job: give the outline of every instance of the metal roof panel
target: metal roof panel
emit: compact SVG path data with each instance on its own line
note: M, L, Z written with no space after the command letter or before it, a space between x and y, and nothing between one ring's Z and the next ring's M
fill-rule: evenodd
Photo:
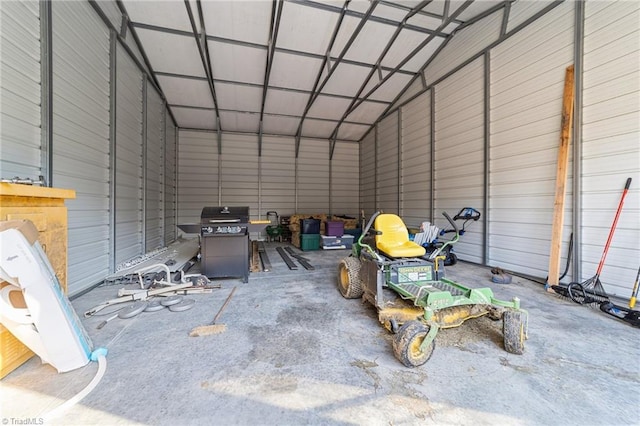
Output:
M201 1L207 34L234 40L238 40L266 45L268 41L272 3L269 1L248 1Z
M262 84L264 80L265 65L267 57L267 51L262 49L241 45L225 43L209 40L208 45L212 64L213 78L250 83Z
M159 71L194 76L206 76L195 38L164 32L138 28L136 31L152 67L155 71Z
M170 109L174 116L179 127L187 128L216 130L216 120L215 111L211 110L196 109L172 106Z
M206 80L172 77L160 75L157 78L168 103L175 105L190 105L199 107L214 108L213 100L209 86Z

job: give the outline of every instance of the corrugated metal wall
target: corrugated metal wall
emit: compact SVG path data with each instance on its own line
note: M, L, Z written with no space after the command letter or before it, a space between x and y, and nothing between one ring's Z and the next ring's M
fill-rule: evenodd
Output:
M557 156L559 145L562 103L565 68L573 62L574 18L574 3L568 2L561 5L491 51L491 88L490 160L489 264L544 278L548 273L551 232L554 203ZM566 203L562 250L562 266L565 262L571 231L571 201ZM566 199L571 200L571 164Z
M16 176L37 180L41 173L41 108L40 33L39 6L38 2L6 2L0 2L0 43L2 54L0 61L0 123L0 178L12 178Z
M143 167L142 141L143 119L143 76L135 64L119 44L117 50L116 113L115 172L115 264L117 265L143 252L143 183L142 179Z
M299 213L307 213L311 214L324 213L328 213L329 203L329 140L301 139L297 167L297 209Z
M473 24L459 31L453 39L444 47L440 53L429 65L424 72L427 83L431 84L456 67L462 64L476 54L480 52L490 44L499 38L503 14L502 12L497 12L492 14ZM526 3L534 3L529 1L523 1ZM523 3L522 0L515 3Z
M359 192L359 199L360 209L364 210L366 217L370 217L376 211L376 132L374 127L360 142L359 153L359 167L360 171Z
M177 229L176 225L177 211L177 139L176 128L174 123L170 116L165 111L165 143L164 192L164 236L165 246L176 240L177 236Z
M178 224L193 223L199 223L202 207L219 205L218 162L218 151L217 134L212 132L179 130L178 157Z
M359 218L359 199L353 195L357 193L359 186L358 144L340 141L336 142L331 163L331 188L330 192L331 210L331 214L344 215Z
M275 211L281 216L294 214L296 209L295 202L295 139L290 137L263 136L262 142L261 171L261 192L260 197L262 219L266 219L267 211Z
M399 147L399 130L398 132L399 118L398 113L394 113L383 119L377 126L376 171L376 208L386 213L398 214L399 206L399 163L398 159Z
M69 221L68 248L69 264L68 269L69 293L73 294L100 282L109 271L110 263L110 226L109 201L110 187L109 160L110 85L109 32L90 5L84 2L52 2L53 57L53 185L62 188L70 188L76 190L77 199L67 201Z
M452 218L462 207L473 207L485 214L483 210L484 190L484 71L482 58L479 58L437 85L435 90L434 193L434 223L442 229L448 229L452 227L442 215L445 210ZM484 246L482 222L478 221L471 226L456 245L455 250L464 260L482 263Z
M220 178L221 182L221 206L249 206L251 219L259 219L258 192L259 173L258 166L258 135L253 135L222 133L222 154Z
M582 167L582 275L580 281L594 275L627 178L633 179L601 277L607 293L625 297L630 296L640 257L640 78L640 3L627 1L594 2L587 1L585 13L583 126Z
M164 209L163 191L164 185L164 116L163 112L164 106L160 95L147 83L146 96L145 131L146 135L145 150L145 209L145 251L150 251L164 246L164 231L163 227Z
M258 156L258 134L222 133L222 154L220 158L220 172L221 202L217 200L218 177L217 133L179 130L178 157L179 170L178 183L179 215L178 224L199 222L202 207L209 205L249 206L252 219L266 219L267 211L276 211L280 217L297 213L306 214L328 213L358 215L358 162L352 160L355 155L357 159L358 145L351 142L337 141L331 174L334 191L330 191L329 141L322 139L301 139L299 157L295 160L295 138L269 135L262 135L262 157ZM330 202L334 210L330 212Z
M407 226L418 227L424 221L429 221L431 212L431 151L430 92L426 92L402 107L401 118L401 184L401 207L400 214Z

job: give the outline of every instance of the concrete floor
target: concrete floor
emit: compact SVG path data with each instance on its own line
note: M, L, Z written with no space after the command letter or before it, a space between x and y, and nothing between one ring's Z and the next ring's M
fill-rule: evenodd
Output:
M447 269L448 277L472 287L491 287L497 297L508 300L517 295L529 313L529 338L524 355L512 355L503 350L501 324L484 317L466 322L462 327L441 331L436 338L436 349L430 361L417 369L404 368L393 356L390 334L379 325L375 309L356 300L344 300L336 289L337 261L349 253L344 250L305 252L316 269L290 271L275 251L276 242L267 246L273 268L271 272L252 273L247 285L238 280L218 280L223 288L206 295L193 295L197 305L189 311L144 313L132 319L117 319L96 330L104 315L82 320L95 345L109 348L107 373L94 391L60 417L46 424L245 425L409 425L413 424L498 425L585 425L640 424L638 413L640 383L638 330L599 311L545 293L541 285L516 277L510 285L492 284L488 268L462 263ZM3 424L16 424L25 419L38 419L82 389L97 373L96 363L62 375L35 357L0 381ZM209 324L234 285L238 289L220 320L228 326L225 333L200 337L187 336L192 327ZM107 299L115 297L119 286L102 286L72 301L79 314Z

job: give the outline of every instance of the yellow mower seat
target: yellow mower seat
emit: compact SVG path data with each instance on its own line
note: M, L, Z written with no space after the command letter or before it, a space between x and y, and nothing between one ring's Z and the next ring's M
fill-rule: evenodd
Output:
M419 257L425 255L426 251L425 248L414 242L409 240L409 236L408 231L401 218L393 214L380 214L375 220L374 229L382 234L375 236L376 245L377 249L382 252L393 258L412 257Z

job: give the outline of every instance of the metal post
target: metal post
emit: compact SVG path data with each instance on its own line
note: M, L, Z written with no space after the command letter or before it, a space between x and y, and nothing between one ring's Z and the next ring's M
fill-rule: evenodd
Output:
M45 0L41 0L39 4L40 18L40 27L41 49L40 53L41 65L41 174L45 180L45 184L49 186L53 186L53 92L52 88L53 72L52 49L53 45L52 30L52 2Z
M397 145L397 214L400 215L401 213L400 206L401 208L401 196L400 196L402 188L401 181L401 173L402 167L401 150L402 128L402 115L401 110L402 109L398 108L398 117L397 134L398 138Z
M430 207L430 222L434 224L435 210L435 192L434 188L435 176L435 167L434 169L435 161L435 86L432 86L430 92Z
M333 215L332 194L333 194L332 187L333 183L332 174L332 170L333 162L331 153L330 152L329 159L329 216Z
M572 213L573 219L572 223L573 239L573 281L580 281L582 274L582 259L581 252L582 230L582 218L581 214L582 198L582 133L583 101L584 44L585 8L585 2L581 0L575 2L575 12L574 59L575 87L574 94L573 145L573 166L572 170L573 178L573 198Z
M147 91L148 79L146 75L143 75L143 89L142 98L143 102L142 140L142 254L147 253L146 240L146 226L147 194L146 196L147 188L147 112L148 114Z
M490 187L490 78L491 74L490 55L490 51L486 51L484 57L484 145L484 183L483 187L484 191L483 198L483 264L487 265L489 261L489 240L490 236L489 229L489 217L488 219L490 204L489 205Z
M378 141L378 137L379 123L375 125L374 140L374 183L373 187L374 193L374 208L372 213L375 213L379 209L378 204Z
M218 154L218 205L220 206L222 203L222 138L220 126L220 119L218 116L216 119L217 138Z
M296 154L295 160L294 181L294 199L295 203L294 206L294 210L297 214L298 212L298 157Z
M110 206L109 210L110 234L109 267L110 272L114 272L116 265L117 236L116 231L117 224L116 221L116 192L117 178L116 173L117 159L116 152L117 148L116 144L117 116L116 112L117 104L117 38L113 29L110 32L110 130L109 139L110 143L109 156L110 166L109 171L110 177L109 198Z

